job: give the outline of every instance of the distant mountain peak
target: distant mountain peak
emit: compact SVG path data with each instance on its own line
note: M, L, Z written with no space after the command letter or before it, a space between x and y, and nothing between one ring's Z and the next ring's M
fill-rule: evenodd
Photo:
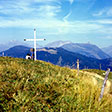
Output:
M45 46L46 47L50 47L55 48L60 47L66 44L73 43L69 41L65 41L59 40L57 41L55 41L50 43Z
M86 56L94 58L101 59L110 58L110 56L102 51L98 46L88 43L69 43L71 44L66 44L62 46L61 47L67 50L75 53L79 53Z

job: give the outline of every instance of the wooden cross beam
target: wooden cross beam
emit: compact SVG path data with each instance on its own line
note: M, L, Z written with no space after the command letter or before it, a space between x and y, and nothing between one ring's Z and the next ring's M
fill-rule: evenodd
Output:
M37 58L36 51L36 42L39 41L45 41L47 39L36 39L36 29L34 29L34 39L24 39L24 41L34 41L34 59L36 62L36 56Z

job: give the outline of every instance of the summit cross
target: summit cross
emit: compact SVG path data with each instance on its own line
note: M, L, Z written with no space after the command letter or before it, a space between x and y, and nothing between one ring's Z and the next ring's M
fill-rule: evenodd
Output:
M36 39L36 29L34 29L34 39L24 39L24 41L34 41L34 58L35 62L37 59L36 56L37 58L36 49L36 42L39 41L45 41L47 39Z

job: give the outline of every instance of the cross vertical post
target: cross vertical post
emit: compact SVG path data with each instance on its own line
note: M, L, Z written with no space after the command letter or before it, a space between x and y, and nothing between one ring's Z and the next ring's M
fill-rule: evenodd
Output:
M79 75L79 59L77 59L77 75Z
M36 29L34 29L34 53L35 51L34 55L34 59L36 62Z
M4 57L4 52L2 52L2 57Z
M47 39L36 39L36 29L34 29L34 39L24 39L24 41L34 41L34 59L36 62L37 57L36 59L37 56L36 51L36 41L45 41Z

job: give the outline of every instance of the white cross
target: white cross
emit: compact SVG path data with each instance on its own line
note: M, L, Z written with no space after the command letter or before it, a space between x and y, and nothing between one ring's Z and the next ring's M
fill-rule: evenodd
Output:
M34 29L34 39L24 39L24 41L34 41L34 58L35 56L34 60L36 61L36 41L43 41L47 39L36 39L36 29Z

